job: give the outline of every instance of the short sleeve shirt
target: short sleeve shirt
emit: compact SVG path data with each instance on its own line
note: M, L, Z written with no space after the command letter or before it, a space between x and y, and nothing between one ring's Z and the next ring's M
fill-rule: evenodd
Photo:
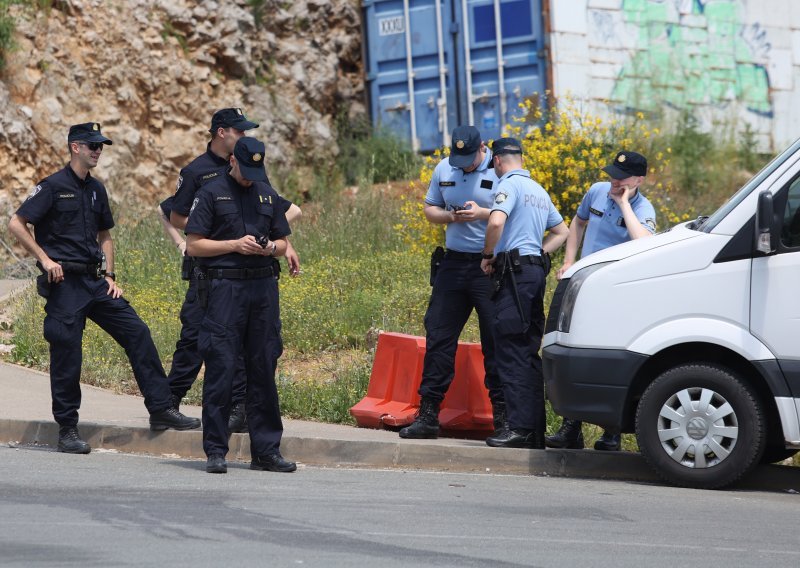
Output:
M425 204L441 207L447 210L453 210L453 206L463 207L466 201L474 201L481 207L490 209L496 193L498 180L493 168L489 168L492 158L488 150L485 158L478 168L472 172L466 174L462 169L451 166L448 157L441 161L434 170L425 199ZM487 223L485 219L470 222L449 224L446 229L446 249L462 252L475 253L482 251Z
M102 254L98 240L98 232L111 229L115 223L110 209L107 192L103 184L88 174L85 179L79 178L68 164L61 170L39 182L29 197L22 204L16 213L34 226L34 235L37 243L52 260L91 264L101 262Z
M266 235L271 241L288 236L291 232L285 216L284 205L274 189L267 182L255 182L249 188L240 185L227 173L204 185L198 192L191 207L186 229L186 234L197 234L213 240L235 240L249 234L258 238ZM273 257L229 253L213 257L197 257L198 264L205 267L224 268L246 268L272 266Z
M581 251L581 257L586 256L594 252L631 240L621 211L609 194L611 187L611 182L598 182L593 185L584 197L577 211L577 216L588 222ZM642 226L651 233L656 232L656 217L654 208L651 204L638 190L636 194L630 201L631 208Z
M530 178L530 173L526 170L518 169L506 173L500 179L492 211L502 211L508 216L501 237L496 246L496 252L506 252L518 248L521 255L540 255L545 231L563 222L563 218L555 207L548 193L537 183Z

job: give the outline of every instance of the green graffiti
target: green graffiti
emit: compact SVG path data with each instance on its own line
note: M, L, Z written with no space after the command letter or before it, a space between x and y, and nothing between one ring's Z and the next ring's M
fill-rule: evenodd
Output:
M768 74L764 66L757 63L753 48L742 36L741 0L692 0L691 13L682 15L677 11L684 0L623 0L623 14L626 24L637 27L636 53L623 66L610 96L613 102L630 110L656 112L665 104L678 108L700 105L723 105L736 101L744 103L750 111L766 116L772 116Z

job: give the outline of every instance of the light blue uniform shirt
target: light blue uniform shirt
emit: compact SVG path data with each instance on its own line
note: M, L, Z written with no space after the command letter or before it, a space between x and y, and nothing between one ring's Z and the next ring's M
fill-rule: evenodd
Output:
M447 210L452 210L454 206L463 207L466 201L474 201L481 207L489 209L494 201L498 180L493 168L489 168L491 161L491 152L487 150L485 159L475 171L466 174L462 169L451 166L448 157L441 161L434 170L425 200L425 204L441 207ZM455 251L471 253L480 253L483 248L487 223L485 219L470 222L448 224L446 230L446 249Z
M611 188L611 182L599 182L593 184L583 199L577 211L577 216L588 222L581 251L581 258L595 252L631 240L624 221L620 208L609 195ZM656 233L656 217L654 209L650 203L638 190L636 194L629 202L634 213L643 227L651 233Z
M563 222L563 218L556 209L548 193L537 183L530 178L528 170L518 169L506 173L500 179L492 211L501 211L507 214L507 218L502 235L496 246L495 252L507 252L516 248L520 255L540 255L545 231Z

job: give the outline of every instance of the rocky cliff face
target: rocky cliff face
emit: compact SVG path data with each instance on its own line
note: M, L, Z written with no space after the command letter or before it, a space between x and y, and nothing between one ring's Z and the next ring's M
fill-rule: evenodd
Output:
M116 202L129 197L152 204L173 192L179 168L205 149L211 115L217 108L239 106L262 127L252 132L268 144L268 170L280 163L308 169L311 155L318 166L336 155L335 117L340 113L363 114L359 0L241 0L231 1L147 0L54 0L52 10L36 13L16 6L18 49L11 54L0 84L0 192L0 211L11 213L38 180L61 167L68 159L66 135L69 124L97 120L115 145L107 147L96 172Z

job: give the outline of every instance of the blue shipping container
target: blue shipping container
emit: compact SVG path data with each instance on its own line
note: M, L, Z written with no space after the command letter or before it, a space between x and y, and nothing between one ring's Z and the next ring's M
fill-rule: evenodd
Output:
M485 140L499 137L503 126L520 114L519 103L535 93L543 93L546 87L546 67L541 8L541 0L363 0L367 79L373 125L387 129L410 142L415 150L427 152L449 144L450 133L459 123L476 125Z

